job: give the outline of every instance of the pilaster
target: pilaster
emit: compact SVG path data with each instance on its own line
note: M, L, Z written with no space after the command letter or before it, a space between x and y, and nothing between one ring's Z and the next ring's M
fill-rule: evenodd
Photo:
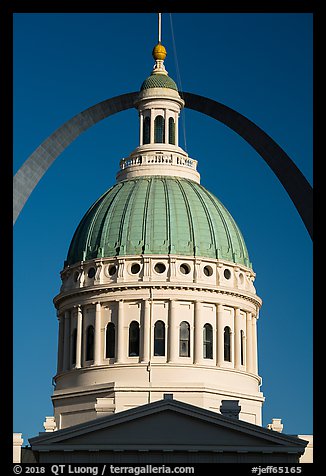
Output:
M63 370L68 370L70 366L70 311L66 310L64 314L64 338L63 359Z
M234 323L234 365L236 369L240 369L241 365L241 343L240 322L240 310L239 308L235 308Z
M176 324L176 305L175 301L171 300L169 306L169 313L168 322L169 320L168 329L169 332L168 337L168 362L177 362L179 355L179 346L178 327Z
M101 305L98 301L95 305L95 327L94 358L94 365L100 365L102 361L101 342Z
M223 314L223 305L219 304L217 306L217 331L216 342L217 346L216 355L217 356L216 361L216 365L219 367L223 365L224 361L224 335Z
M82 352L82 340L83 320L82 307L78 305L77 310L77 332L76 353L76 368L81 368Z
M252 316L252 355L253 353L252 367L253 373L258 374L258 370L257 347L257 320L255 316Z
M59 327L58 344L58 350L57 367L57 371L58 373L62 371L63 369L63 364L64 334L64 318L62 315L58 314Z
M149 362L150 358L150 352L151 332L150 317L151 307L152 303L146 299L142 303L142 310L143 312L141 328L142 334L141 350L142 354L142 362Z
M127 343L125 342L124 333L124 301L119 299L118 304L118 336L117 343L118 341L117 356L117 363L121 363L125 361Z
M246 363L247 361L246 371L252 373L253 371L253 355L252 350L253 346L252 331L252 313L247 311L246 316L246 332L247 336L246 345Z
M202 303L196 300L194 308L194 364L202 363L203 359L203 334L202 311Z

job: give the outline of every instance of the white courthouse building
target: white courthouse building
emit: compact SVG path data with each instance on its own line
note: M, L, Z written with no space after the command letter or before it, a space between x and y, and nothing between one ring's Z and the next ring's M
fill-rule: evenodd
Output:
M231 215L219 200L201 184L197 164L178 144L178 120L184 102L174 81L169 77L164 65L166 52L160 41L152 51L155 62L152 74L142 83L136 105L139 115L139 144L129 156L121 160L115 183L86 212L73 236L61 274L62 286L54 300L58 321L58 357L55 387L52 397L54 412L44 423L45 432L29 440L30 448L20 451L23 441L20 434L14 434L14 460L46 462L159 462L164 463L217 462L283 462L312 461L312 437L283 435L281 421L276 418L268 428L262 428L262 406L264 402L257 362L257 323L262 302L254 286L255 274L242 234Z

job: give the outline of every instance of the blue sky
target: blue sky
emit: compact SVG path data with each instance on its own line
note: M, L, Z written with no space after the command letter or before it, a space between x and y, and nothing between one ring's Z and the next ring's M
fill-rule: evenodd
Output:
M285 434L312 434L312 243L300 217L284 189L262 158L242 138L222 124L198 112L185 109L181 122L185 127L180 133L180 145L186 149L190 157L197 159L202 185L215 194L230 211L243 233L256 276L255 287L263 302L258 324L259 370L263 383L261 388L266 399L263 409L263 426L267 425L273 417L282 418ZM82 216L93 202L114 183L120 159L127 156L138 144L138 118L136 110L127 110L104 120L84 133L61 154L34 190L17 221L14 230L14 432L22 432L25 440L38 434L47 415L52 415L52 378L56 373L58 324L52 300L60 289L60 275L72 236ZM253 121L276 141L293 160L312 185L313 170L312 147L312 14L306 13L172 13L173 37L171 30L171 17L167 12L163 16L162 41L168 52L165 64L170 76L178 82L180 72L182 90L211 98L233 108ZM157 18L155 13L20 14L14 14L14 174L37 147L62 124L81 111L110 97L139 90L142 81L150 74L153 64L151 52L157 41ZM174 53L173 36L175 40L176 58Z

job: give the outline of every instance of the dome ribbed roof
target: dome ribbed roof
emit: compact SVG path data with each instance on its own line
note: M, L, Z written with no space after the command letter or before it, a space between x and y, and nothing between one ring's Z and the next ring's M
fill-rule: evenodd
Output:
M242 235L231 215L217 198L202 186L189 179L165 176L150 176L137 178L118 182L99 198L89 209L78 226L71 243L65 265L71 265L79 261L96 258L145 254L173 254L223 259L250 267L248 252Z
M155 74L151 74L149 77L144 80L141 86L141 91L152 88L165 88L172 89L178 91L177 86L173 79L168 76L169 75L156 73Z

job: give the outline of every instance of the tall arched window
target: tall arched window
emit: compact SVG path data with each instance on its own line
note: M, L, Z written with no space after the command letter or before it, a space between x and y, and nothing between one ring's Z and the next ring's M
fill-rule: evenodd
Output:
M213 359L213 330L211 325L207 323L207 324L204 325L203 332L203 358L209 359Z
M189 357L190 355L190 326L188 322L184 321L180 323L180 346L179 353L180 357Z
M159 115L155 117L154 124L154 142L157 143L164 143L165 138L164 137L164 120L163 116Z
M242 329L240 332L240 361L241 365L244 365L244 339L245 339L244 335L244 331Z
M173 118L171 116L169 119L169 144L175 144L175 123Z
M115 327L114 323L110 322L107 326L106 331L106 358L114 358L115 356Z
M226 326L224 329L224 360L227 361L231 361L231 340L230 335L231 337L231 331L230 327Z
M130 322L129 331L129 356L139 356L139 323L135 321Z
M90 324L87 328L86 333L86 361L89 361L94 359L94 327L91 325Z
M164 322L159 320L155 322L154 329L154 356L164 356L165 354L165 326Z
M76 359L77 341L77 329L75 328L72 333L71 340L71 359L72 365L75 365L76 363Z
M143 126L143 144L147 144L150 143L150 117L146 116L144 119Z

